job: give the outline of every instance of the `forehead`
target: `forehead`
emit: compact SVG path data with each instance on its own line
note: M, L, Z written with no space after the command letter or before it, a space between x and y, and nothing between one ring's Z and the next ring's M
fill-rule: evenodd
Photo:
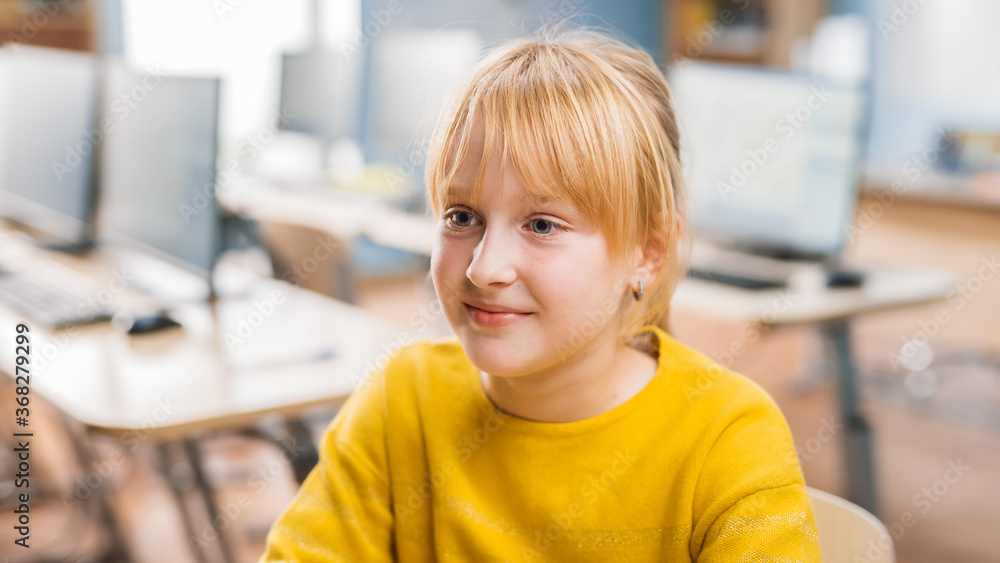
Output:
M465 150L454 169L454 174L445 187L445 199L480 200L487 191L489 196L497 196L502 199L512 197L529 205L553 205L577 208L570 190L538 179L551 177L551 159L521 146L513 146L517 141L505 137L503 133L495 131L489 136L481 120L476 120L455 142L450 149L453 158L458 158L460 147ZM468 143L463 143L462 136L468 136Z
M473 204L498 203L512 204L527 207L545 207L578 211L577 207L567 199L557 197L525 182L512 163L504 163L499 154L494 154L487 158L481 178L477 178L481 165L481 156L477 159L465 159L456 171L455 177L446 191L446 199L455 202L468 202Z
M453 184L448 191L446 203L470 203L474 205L480 205L494 203L507 203L531 207L549 207L570 210L576 210L574 204L539 193L533 192L524 184L513 170L508 169L502 177L491 176L488 172L478 187L471 182Z

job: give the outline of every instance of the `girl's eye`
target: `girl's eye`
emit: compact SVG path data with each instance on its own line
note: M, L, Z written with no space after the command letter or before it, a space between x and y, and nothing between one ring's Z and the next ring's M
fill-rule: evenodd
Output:
M553 222L543 219L532 219L530 223L532 231L537 234L541 234L543 235L550 234L558 227Z
M462 210L455 210L448 215L447 219L454 227L470 227L475 225L477 220L474 214L468 211Z

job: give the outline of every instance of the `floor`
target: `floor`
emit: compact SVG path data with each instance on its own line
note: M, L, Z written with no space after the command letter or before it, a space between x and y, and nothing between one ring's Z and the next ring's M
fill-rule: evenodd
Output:
M31 550L12 548L13 532L9 525L0 526L0 561L52 561L88 562L109 541L93 508L93 496L106 492L135 562L195 562L187 545L202 546L211 561L218 561L218 533L226 534L234 548L237 562L252 562L259 556L268 526L296 491L291 469L279 449L264 441L229 435L208 437L201 443L211 481L215 484L221 511L213 524L202 511L192 532L185 530L178 516L177 503L158 468L163 460L158 450L145 444L128 457L116 456L123 444L109 439L96 439L101 458L83 474L68 453L74 437L51 411L37 417L41 448L33 457L32 471L37 473L37 494L33 489ZM985 425L975 416L943 416L922 402L883 390L861 404L875 431L882 520L894 531L900 563L996 563L1000 555L1000 428ZM836 399L831 379L823 368L824 351L816 329L804 328L770 332L751 346L732 366L760 383L775 398L789 421L808 485L842 494L842 460L837 438ZM881 314L856 324L853 338L864 370L891 372L884 351L898 345L892 335L904 332L923 312ZM416 308L428 302L430 295L426 281L397 281L366 285L359 297L361 305L391 320L406 323ZM721 351L740 336L742 328L681 309L675 312L675 334L683 341L709 354ZM978 396L996 399L997 374L982 374L972 387ZM192 476L184 463L167 462L168 472L182 487L190 487ZM312 425L319 430L334 413L330 410L311 413ZM944 479L949 467L968 466L968 470L948 484ZM201 510L200 500L189 491L183 499L194 511Z

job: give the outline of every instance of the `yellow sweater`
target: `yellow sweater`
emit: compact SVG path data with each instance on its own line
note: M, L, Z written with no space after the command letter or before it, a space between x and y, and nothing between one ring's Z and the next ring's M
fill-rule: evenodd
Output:
M659 339L659 369L649 384L632 399L596 417L572 423L539 423L498 412L483 392L477 372L456 341L410 345L350 398L329 428L321 446L321 459L288 509L272 527L263 561L321 562L526 561L587 561L810 562L821 561L813 516L789 430L775 403L756 384L696 353L652 326Z

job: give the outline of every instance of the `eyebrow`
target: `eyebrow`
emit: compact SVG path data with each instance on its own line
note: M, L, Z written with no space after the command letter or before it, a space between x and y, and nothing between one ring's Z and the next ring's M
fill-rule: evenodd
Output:
M537 204L563 203L562 202L554 198L548 196L529 193L527 198L530 203Z
M537 206L546 205L554 205L570 209L577 209L573 205L563 200L544 195L529 192L524 199L528 204ZM460 198L466 197L473 191L473 187L461 184L450 184L448 192Z
M547 206L549 205L576 212L580 211L576 206L564 200L544 195L533 194L529 194L526 198L529 204L539 206Z

